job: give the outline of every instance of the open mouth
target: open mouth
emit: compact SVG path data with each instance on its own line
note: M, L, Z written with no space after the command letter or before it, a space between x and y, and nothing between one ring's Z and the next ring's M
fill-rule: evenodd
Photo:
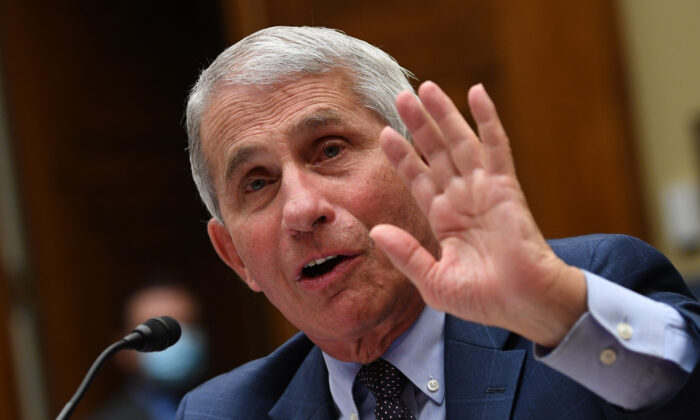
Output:
M319 277L331 271L340 263L348 257L341 255L333 255L327 257L312 261L303 267L301 274L301 278L314 278Z

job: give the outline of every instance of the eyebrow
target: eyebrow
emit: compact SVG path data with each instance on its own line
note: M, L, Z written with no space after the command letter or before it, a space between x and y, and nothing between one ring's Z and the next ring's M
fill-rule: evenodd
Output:
M304 117L290 126L290 127L284 130L284 134L288 136L296 135L329 126L342 124L345 121L339 113L331 109L324 108ZM237 149L231 158L227 163L225 173L225 179L229 179L239 166L254 155L260 151L260 146L252 145L254 146L243 146Z
M236 150L232 158L228 161L226 166L225 177L224 179L228 180L239 166L254 155L259 152L260 147L256 146L242 146Z
M334 110L326 108L323 108L309 115L294 123L292 126L285 130L285 135L292 135L315 130L323 127L342 124L344 120L341 115Z

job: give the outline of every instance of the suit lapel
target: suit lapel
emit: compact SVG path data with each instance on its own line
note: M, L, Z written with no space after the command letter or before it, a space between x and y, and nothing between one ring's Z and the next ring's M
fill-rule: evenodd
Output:
M327 369L319 348L314 347L302 363L283 394L269 413L270 419L283 420L292 418L297 419L320 420L330 420L335 418L331 394L329 389Z
M505 419L510 418L513 403L519 381L526 352L522 349L512 350L502 350L511 332L497 328L485 326L460 320L448 315L445 322L445 361L446 383L446 403L447 419Z

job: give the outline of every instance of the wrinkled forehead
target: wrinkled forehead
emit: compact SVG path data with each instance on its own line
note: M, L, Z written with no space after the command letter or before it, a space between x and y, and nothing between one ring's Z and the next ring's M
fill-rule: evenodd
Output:
M235 73L224 74L212 83L204 100L206 104L204 114L222 97L222 93L228 92L231 88L249 88L259 92L273 92L282 89L286 86L294 84L304 80L310 80L331 79L342 84L344 88L356 95L356 98L364 102L360 89L357 88L357 77L354 71L350 68L342 64L316 71L291 73L280 73L261 76L257 75L246 76ZM236 71L236 68L230 71Z
M257 128L288 128L296 124L294 118L301 118L305 112L312 114L322 107L321 118L338 119L340 114L348 115L367 112L364 102L354 88L354 79L344 70L337 69L328 72L290 76L273 84L222 84L210 95L207 108L203 114L200 134L205 150L209 149L208 143L231 140L244 130L253 131Z

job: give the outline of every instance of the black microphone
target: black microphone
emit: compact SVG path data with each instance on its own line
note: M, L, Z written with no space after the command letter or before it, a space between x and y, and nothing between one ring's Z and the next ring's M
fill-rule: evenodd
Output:
M119 351L126 349L133 349L142 352L162 351L176 343L179 339L181 334L181 328L178 322L173 318L169 316L163 316L150 319L136 327L133 331L122 339L114 343L105 349L98 357L93 364L76 392L57 417L56 420L63 420L68 419L81 399L96 374L104 362L111 356Z
M161 351L173 345L179 340L181 333L181 328L178 322L174 318L167 316L152 318L136 327L132 332L122 339L128 343L127 348L136 350L140 352L146 352Z

